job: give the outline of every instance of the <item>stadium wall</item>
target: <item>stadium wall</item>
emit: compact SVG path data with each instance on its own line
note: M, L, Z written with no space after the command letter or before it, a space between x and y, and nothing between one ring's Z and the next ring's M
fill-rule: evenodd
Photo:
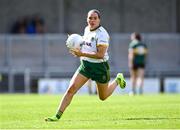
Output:
M179 0L135 0L137 1L129 0L84 0L86 1L80 0L32 0L28 1L20 0L0 0L0 17L2 18L0 21L0 33L8 33L12 25L18 18L31 15L38 14L44 18L47 28L47 33L71 33L73 32L82 33L84 28L86 25L86 15L89 10L95 8L99 9L102 13L102 23L110 32L117 33L127 33L137 31L137 32L152 33L173 33L180 32L179 22L180 16L180 4Z

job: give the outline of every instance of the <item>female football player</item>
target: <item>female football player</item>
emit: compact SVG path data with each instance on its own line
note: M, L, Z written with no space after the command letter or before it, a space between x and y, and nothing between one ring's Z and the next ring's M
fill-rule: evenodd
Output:
M100 13L98 10L94 9L88 12L87 17L87 26L85 29L83 39L84 37L84 43L82 46L81 50L77 49L70 50L71 54L77 57L80 57L80 61L81 63L79 67L73 76L71 80L68 88L61 101L57 111L55 115L51 117L44 119L47 121L58 121L61 117L66 108L67 108L76 92L90 79L94 80L96 82L98 94L100 100L104 100L108 98L113 92L118 85L122 88L125 88L126 84L125 80L122 73L118 73L115 79L115 80L110 83L109 84L110 78L110 70L108 62L109 57L107 52L109 44L109 35L105 29L100 25Z
M139 93L142 94L143 92L143 87L145 64L147 51L147 47L142 41L141 43L141 38L140 34L136 33L132 33L131 36L131 42L129 46L129 57L128 55L129 63L129 67L131 78L132 88L132 92L129 93L133 95L136 94L136 87L140 88L139 89Z

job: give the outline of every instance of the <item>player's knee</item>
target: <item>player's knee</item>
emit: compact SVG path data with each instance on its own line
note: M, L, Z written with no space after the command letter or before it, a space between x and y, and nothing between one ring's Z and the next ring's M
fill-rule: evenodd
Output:
M72 95L73 96L76 92L75 86L72 84L69 88L67 92L68 95Z

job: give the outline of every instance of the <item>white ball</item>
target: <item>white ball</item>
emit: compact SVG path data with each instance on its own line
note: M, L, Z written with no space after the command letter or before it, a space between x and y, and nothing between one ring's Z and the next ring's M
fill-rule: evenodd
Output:
M80 49L83 42L83 37L78 34L72 34L67 38L66 42L66 46L71 49Z

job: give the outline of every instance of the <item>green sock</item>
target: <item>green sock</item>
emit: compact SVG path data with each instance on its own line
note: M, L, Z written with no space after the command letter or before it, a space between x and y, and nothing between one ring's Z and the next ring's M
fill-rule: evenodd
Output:
M59 111L56 113L56 117L59 119L60 119L63 113L64 112Z

